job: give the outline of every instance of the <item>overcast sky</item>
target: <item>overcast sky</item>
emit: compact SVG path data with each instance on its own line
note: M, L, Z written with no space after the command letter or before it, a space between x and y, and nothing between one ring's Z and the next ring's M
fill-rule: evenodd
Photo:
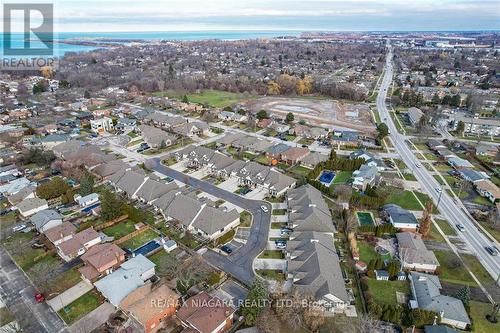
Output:
M116 31L239 30L298 30L302 31L317 30L330 31L405 30L488 30L500 28L500 0L494 0L356 0L266 0L120 0L54 0L55 16L59 32L70 32L93 31L99 32ZM20 30L20 22L16 22L15 30ZM38 2L34 0L24 2ZM47 0L41 2L52 2Z

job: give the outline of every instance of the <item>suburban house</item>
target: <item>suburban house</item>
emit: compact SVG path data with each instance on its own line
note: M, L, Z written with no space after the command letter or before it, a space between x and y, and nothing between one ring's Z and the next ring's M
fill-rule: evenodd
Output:
M221 208L216 208L205 204L196 217L189 226L187 230L191 230L200 235L211 240L215 240L237 226L240 222L240 214L234 209L227 211Z
M31 181L24 177L20 178L14 179L5 184L1 185L0 186L0 193L1 193L8 196L15 194L24 188L30 186L36 186L36 183L31 182Z
M149 178L143 183L143 184L137 192L136 196L140 201L145 203L150 204L155 200L159 198L163 195L171 191L178 189L178 185L174 182L166 183Z
M474 185L476 189L477 192L482 196L486 198L493 203L494 203L500 200L500 189L491 181L487 179L483 180L475 181Z
M224 121L230 121L243 122L247 120L247 116L237 113L226 111L223 110L217 114L218 119L220 119Z
M321 154L317 152L310 152L309 154L304 157L301 161L301 165L308 168L313 169L316 165L329 159L329 156L325 154Z
M108 117L104 117L99 119L91 120L90 121L91 130L95 133L100 134L111 131L114 127L113 125L113 121L109 118Z
M144 285L147 280L154 276L155 272L155 264L141 254L140 254L124 262L123 262L120 268L110 274L95 282L94 284L98 291L112 304L117 307L131 292Z
M468 160L455 156L453 157L451 157L447 159L448 164L449 164L456 169L468 168L472 168L474 167Z
M474 183L481 180L486 180L490 178L486 173L470 169L462 169L458 171L462 178L472 183Z
M428 147L432 150L442 149L446 149L447 147L443 142L438 140L432 139L430 139L427 143Z
M31 185L23 188L16 193L9 195L7 198L10 204L14 206L20 202L28 198L35 198L36 186L31 186Z
M127 132L133 131L136 127L137 123L136 119L126 118L119 118L115 127L117 130L121 130Z
M407 115L408 115L408 119L413 126L417 125L420 121L424 114L423 113L419 108L414 107L410 107L408 110Z
M342 145L357 146L359 142L359 133L355 131L337 130L335 130L330 140L331 144L334 145ZM328 132L323 132L326 133Z
M38 212L43 210L48 209L48 204L46 200L35 197L33 198L27 198L17 204L16 207L20 214L24 217L28 217Z
M64 242L72 238L76 232L77 228L73 224L69 222L64 222L48 230L44 233L48 240L56 246L63 242Z
M70 239L60 243L57 247L57 252L65 261L69 261L85 253L89 249L93 246L101 243L101 235L92 228L88 228L84 230L77 233Z
M166 147L174 144L176 140L175 136L161 129L152 126L144 125L139 125L139 129L144 140L148 145L154 148L158 148L163 146Z
M97 175L102 179L105 180L117 172L121 170L125 170L130 169L130 166L121 160L110 160L112 161L105 162L96 166L92 169L92 172Z
M95 204L99 202L99 197L97 193L92 193L85 196L75 195L75 200L78 204L79 206L83 208L88 207Z
M208 135L209 133L210 128L207 123L199 121L194 121L196 122L185 122L182 124L173 128L172 131L177 134L186 136L190 137L202 135Z
M81 257L81 258L85 265L78 269L84 279L91 282L103 275L106 275L111 273L125 261L125 253L121 248L114 244L110 243L105 243L101 244L98 244L92 247L85 253Z
M432 325L425 325L424 328L424 333L457 333L459 332L450 327L445 325L440 325L434 324ZM415 328L411 333L417 332Z
M62 224L63 218L57 211L50 209L42 210L34 214L31 218L31 222L40 233L44 233L50 229Z
M410 212L404 209L397 205L393 204L387 204L381 207L387 216L388 220L394 227L403 231L407 231L414 232L418 229L419 223L415 216Z
M372 153L368 152L364 149L359 149L350 154L349 158L352 159L357 159L359 158L364 160L366 162L363 164L370 166L376 166L379 172L380 171L384 171L386 168L385 164L382 160L375 157Z
M286 247L287 271L287 277L300 292L314 296L324 311L337 313L345 311L350 302L344 283L344 279L335 247L333 235L335 231L330 211L320 191L308 184L289 191L287 195L289 211L289 227L294 229L291 235Z
M420 235L416 233L403 232L401 233L397 233L396 236L398 243L398 247L399 257L403 264L403 268L405 269L429 273L434 273L440 265L434 253L427 249Z
M438 276L415 272L410 272L410 277L412 297L410 301L410 308L419 308L430 311L436 312L440 318L440 322L460 329L465 329L471 323L466 311L461 300L449 296L441 295L440 291L442 288Z
M293 147L281 153L280 159L284 162L289 165L293 165L297 164L304 158L309 154L309 149L300 147Z
M174 291L164 284L158 285L152 283L148 281L144 285L139 287L123 298L119 304L119 308L126 313L138 323L143 329L145 333L156 331L162 325L162 321L174 315L178 307L180 296Z
M291 148L290 146L283 143L279 143L279 144L269 147L265 152L266 157L273 159L279 160L281 158L281 154L290 149Z
M223 333L229 331L233 324L233 318L236 311L235 309L227 305L226 306L222 300L212 296L205 292L202 292L187 299L185 303L177 310L176 317L181 321L183 326L187 328L186 332L213 333Z
M359 169L354 171L352 175L353 177L352 187L359 191L364 191L368 185L373 186L375 183L378 170L377 166L371 166L364 163Z

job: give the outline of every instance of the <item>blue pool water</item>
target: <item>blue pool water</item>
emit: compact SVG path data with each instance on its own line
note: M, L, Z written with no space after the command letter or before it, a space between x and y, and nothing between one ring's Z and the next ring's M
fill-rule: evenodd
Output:
M161 246L162 245L158 242L154 240L151 241L145 244L133 251L134 254L136 255L141 254L145 256L151 252L155 250Z
M335 176L335 173L331 171L323 171L319 178L319 181L325 184L329 185L333 180Z

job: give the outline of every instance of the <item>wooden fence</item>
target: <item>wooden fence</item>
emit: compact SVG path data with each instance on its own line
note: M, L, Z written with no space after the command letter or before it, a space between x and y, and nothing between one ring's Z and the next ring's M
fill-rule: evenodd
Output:
M99 231L111 226L112 226L128 218L128 215L126 214L119 217L109 221L103 223L95 226L94 229L97 231Z

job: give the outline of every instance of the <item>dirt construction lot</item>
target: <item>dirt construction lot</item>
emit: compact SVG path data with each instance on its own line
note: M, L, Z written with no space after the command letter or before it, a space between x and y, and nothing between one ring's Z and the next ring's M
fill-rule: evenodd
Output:
M294 114L296 120L304 119L311 125L332 128L340 128L351 129L366 133L374 133L375 128L369 106L365 104L343 104L331 99L306 99L294 98L272 97L266 97L250 101L247 106L254 112L264 109L269 113L278 115L283 117L290 112Z

